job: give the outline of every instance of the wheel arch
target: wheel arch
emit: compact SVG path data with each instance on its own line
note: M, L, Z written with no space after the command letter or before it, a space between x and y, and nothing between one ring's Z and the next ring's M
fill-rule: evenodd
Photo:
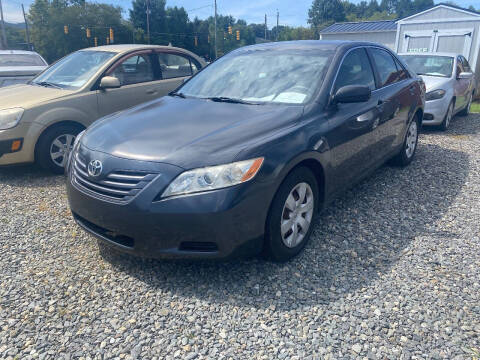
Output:
M320 159L316 155L319 153L315 152L306 152L289 161L289 163L283 167L278 176L280 180L276 184L272 199L271 199L269 207L270 208L274 198L283 182L284 182L288 175L300 167L305 167L312 171L316 179L319 193L319 201L322 206L326 201L326 183L327 185L325 167ZM323 208L319 205L319 209Z
M39 135L36 140L34 150L34 159L36 162L38 155L37 156L38 150L38 146L40 141L45 134L52 129L63 125L72 125L77 127L83 130L86 128L83 124L77 121L67 120L62 120L51 124L44 128Z

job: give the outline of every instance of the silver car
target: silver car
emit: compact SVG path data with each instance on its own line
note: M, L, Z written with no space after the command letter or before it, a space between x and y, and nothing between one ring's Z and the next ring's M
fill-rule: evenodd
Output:
M472 101L476 91L475 84L476 86L475 76L468 62L463 55L443 53L406 53L408 54L399 54L406 64L424 80L426 88L426 98L425 111L423 121L423 125L438 125L442 130L446 130L449 126L453 117L457 114L464 115L468 115Z
M32 51L8 50L0 50L0 87L18 84L26 83L48 66L47 62L37 53Z

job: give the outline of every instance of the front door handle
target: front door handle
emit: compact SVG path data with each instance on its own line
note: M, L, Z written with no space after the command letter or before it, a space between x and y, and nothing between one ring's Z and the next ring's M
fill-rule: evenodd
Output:
M157 92L157 90L148 90L147 89L146 94L151 95L158 93Z

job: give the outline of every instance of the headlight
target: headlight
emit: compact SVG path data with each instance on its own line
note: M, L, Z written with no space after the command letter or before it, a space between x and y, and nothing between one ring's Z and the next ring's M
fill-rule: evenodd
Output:
M20 108L10 108L12 109L8 109L0 110L0 130L3 130L12 128L16 126L19 122L24 112L24 109Z
M445 95L446 91L442 89L438 89L438 90L431 91L427 93L426 94L426 101L435 100L442 98Z
M254 178L263 163L264 158L257 158L255 159L247 160L228 164L196 169L187 171L179 175L167 188L162 195L163 198L175 195L185 194L205 191L223 188L246 182Z

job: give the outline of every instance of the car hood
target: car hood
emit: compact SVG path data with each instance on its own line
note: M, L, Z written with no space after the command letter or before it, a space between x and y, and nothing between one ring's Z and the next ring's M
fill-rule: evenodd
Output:
M3 66L1 67L0 68L0 76L27 76L31 75L31 76L35 75L44 70L47 66Z
M21 84L19 85L14 85L0 88L0 109L4 109L17 107L21 107L26 109L35 105L54 99L71 94L73 91L68 90L44 87L36 85Z
M106 118L95 123L88 129L81 141L82 145L92 150L98 151L124 158L167 163L186 168L191 168L230 162L234 160L236 155L249 144L254 143L271 136L277 131L293 125L303 112L303 106L291 106L278 104L264 105L250 105L214 102L209 100L189 98L185 99L168 96Z
M450 78L440 77L436 76L432 76L420 75L423 80L425 84L427 92L438 89L447 84L450 80Z

